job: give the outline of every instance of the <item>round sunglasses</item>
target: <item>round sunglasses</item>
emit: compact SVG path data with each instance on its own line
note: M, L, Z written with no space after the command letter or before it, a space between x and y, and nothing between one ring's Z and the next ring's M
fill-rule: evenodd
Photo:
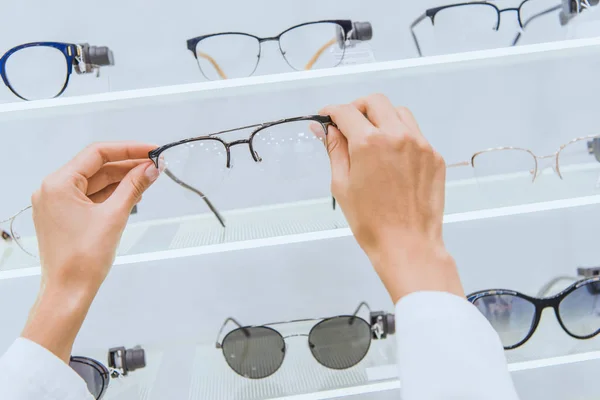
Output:
M394 315L381 312L370 312L371 323L356 315L361 308L365 307L370 310L369 306L363 302L358 307L353 315L345 315L322 319L310 330L309 334L295 334L284 337L280 332L268 326L242 326L232 318L228 318L222 326L220 334L228 322L235 323L239 327L228 333L219 344L218 340L215 347L222 349L223 355L227 363L237 374L250 379L263 379L273 374L282 366L286 353L285 339L291 337L306 336L308 340L308 347L316 361L328 368L338 370L348 369L360 363L365 357L369 351L372 339L382 339L395 332ZM268 325L315 321L319 319L305 319L283 322L272 323Z
M528 341L532 336L540 321L543 310L547 308L553 308L558 321L563 330L572 337L578 339L589 339L600 333L600 277L597 276L577 281L559 293L549 297L535 298L515 291L499 289L475 292L467 297L487 319L498 334L505 350L515 349Z

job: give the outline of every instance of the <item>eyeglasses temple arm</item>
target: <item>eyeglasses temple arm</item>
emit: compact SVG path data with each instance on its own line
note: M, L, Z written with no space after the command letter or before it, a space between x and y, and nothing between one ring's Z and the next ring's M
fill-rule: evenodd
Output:
M226 75L215 59L209 55L203 52L197 51L197 56L201 57L207 60L215 69L219 76L223 79L228 79Z
M452 168L466 166L470 166L471 164L471 162L467 161L464 161L456 163L446 165L446 168Z
M579 279L577 277L569 276L557 276L549 281L540 288L537 295L540 298L547 297L550 292L551 288L558 283L562 281L567 281L571 282L576 281Z
M218 220L222 227L224 228L226 227L224 218L214 206L210 200L199 190L189 185L182 181L178 178L166 167L163 172L167 176L180 186L200 196Z
M249 331L242 326L238 321L231 317L228 317L224 322L221 327L218 334L216 339L215 346L217 349L221 349L222 345L219 340L223 331L229 322L235 324L240 330L241 328L246 336L247 337L251 336L250 335Z
M306 65L304 69L306 70L310 70L318 60L322 54L323 54L326 49L337 42L337 38L333 38L322 46L313 56Z
M538 13L532 16L523 24L522 29L523 30L526 28L529 23L538 18L553 12L561 9L562 7L562 3L561 5L555 6L553 7ZM513 46L515 46L518 42L522 36L523 31L522 31L517 34L517 35L513 41L512 47Z
M423 14L420 16L411 24L410 29L413 40L417 51L419 55L419 57L422 57L422 54L420 46L417 38L414 32L414 28L427 17L426 14Z

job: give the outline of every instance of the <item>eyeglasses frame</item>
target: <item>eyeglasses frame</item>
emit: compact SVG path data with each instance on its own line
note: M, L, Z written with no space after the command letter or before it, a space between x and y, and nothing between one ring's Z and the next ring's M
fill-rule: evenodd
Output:
M538 156L528 149L519 147L500 147L490 148L474 153L468 161L464 161L447 165L447 168L452 168L464 166L470 166L475 169L475 160L477 156L485 153L498 151L513 150L524 151L530 154L534 160L534 170L532 171L532 183L535 182L538 175L538 160L551 158L555 158L555 162L554 164L555 170L562 181L563 177L560 171L560 154L565 148L574 143L585 140L588 140L588 153L594 155L600 163L600 145L597 150L593 145L595 141L600 140L600 135L589 135L587 136L577 137L559 147L559 148L555 153L543 156Z
M2 239L7 242L14 240L20 249L27 254L35 258L38 258L33 254L31 253L22 246L19 240L19 235L15 234L13 224L16 218L24 212L32 208L31 205L22 209L16 213L12 216L4 220L0 221L0 224L6 223L10 222L9 227L10 235L5 235L6 231L2 231Z
M582 336L576 335L569 331L564 324L560 316L559 307L561 302L570 294L581 287L592 283L596 283L600 282L600 276L596 276L577 281L557 294L547 297L538 298L529 296L519 292L505 289L495 289L478 291L468 295L466 299L474 305L475 301L482 298L501 295L507 295L517 297L527 301L535 306L535 313L528 333L525 338L516 344L504 347L505 351L515 349L523 345L532 337L538 326L541 319L542 312L547 308L553 308L557 319L562 329L571 337L582 340L593 338L600 333L600 329L596 330L593 334Z
M260 131L274 126L292 122L307 121L313 121L319 123L323 129L326 138L329 126L335 126L330 116L314 115L305 116L283 119L266 123L256 124L225 130L207 135L190 138L167 144L157 148L149 152L148 156L153 162L157 168L160 168L160 157L163 152L171 148L196 141L213 140L220 142L225 148L226 152L226 168L231 169L231 147L242 144L248 144L250 153L255 162L261 162L262 158L256 153L252 144L254 138ZM167 168L162 171L176 183L186 189L193 192L201 197L218 220L222 227L226 227L224 218L204 193L198 189L186 183L177 177ZM248 139L241 139L228 142L217 135L238 131L251 128L255 128L249 135Z
M252 72L248 76L252 76L255 72L259 64L262 52L262 43L270 41L277 41L280 52L286 62L293 70L298 71L296 67L292 66L285 56L285 54L281 46L280 38L286 33L294 29L309 25L322 24L328 23L337 25L341 28L344 35L344 42L348 39L352 30L352 20L322 20L318 21L307 22L293 26L283 31L276 36L270 37L261 37L251 34L243 32L224 32L204 35L186 40L188 50L190 50L197 62L199 61L196 49L197 44L203 40L213 37L227 35L241 35L256 39L258 43L259 54L258 52L256 63ZM337 64L332 67L338 66L342 61L344 59L346 47L344 45L342 56ZM199 68L204 77L208 80L210 80L202 69L198 63Z
M458 3L441 6L428 9L413 22L410 27L411 35L420 58L423 56L420 45L416 36L414 29L418 24L427 18L430 18L433 26L435 25L435 18L436 14L445 9L474 5L485 5L493 7L496 11L497 15L497 22L494 30L499 30L501 22L501 13L508 11L517 11L517 19L521 31L517 35L513 41L512 46L516 45L522 36L521 33L529 23L538 18L549 13L562 9L562 4L550 8L532 16L527 20L523 22L521 15L521 7L531 0L523 0L518 7L512 7L501 9L495 4L485 1L479 1Z
M73 70L73 65L78 63L77 57L80 56L81 51L76 44L57 42L32 42L16 46L7 51L0 59L0 75L5 85L9 88L12 93L21 99L27 101L29 100L18 93L11 84L6 73L6 63L11 55L26 48L35 47L50 47L59 50L65 57L67 73L61 90L52 98L57 98L63 94L67 87Z

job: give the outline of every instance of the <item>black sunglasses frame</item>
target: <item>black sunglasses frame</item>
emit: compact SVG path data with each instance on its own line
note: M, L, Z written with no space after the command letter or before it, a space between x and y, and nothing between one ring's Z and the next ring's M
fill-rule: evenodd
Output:
M575 282L559 293L550 297L538 298L533 297L511 290L500 289L486 290L475 292L467 296L467 300L473 304L478 300L487 297L502 295L514 296L525 300L534 305L535 309L535 314L529 331L525 338L519 342L513 345L504 347L505 351L515 349L523 345L532 337L540 322L542 313L547 308L553 308L557 319L562 329L571 337L582 340L593 338L600 333L600 329L589 335L582 336L574 334L568 330L561 318L559 308L561 302L573 292L583 286L591 284L596 284L600 282L600 275ZM600 296L600 289L592 288L597 291Z
M70 363L75 362L83 364L93 368L97 371L102 378L102 388L99 394L96 398L96 400L101 400L105 394L108 388L110 379L110 373L107 367L101 363L91 358L78 356L70 356Z
M247 76L252 76L259 65L262 51L261 46L262 42L275 41L278 43L278 47L287 64L294 70L299 70L291 64L286 57L284 51L281 47L280 38L289 31L306 26L320 24L335 24L341 28L344 36L343 41L345 42L350 35L353 26L351 20L322 20L318 21L307 22L293 26L283 31L276 36L270 37L260 37L244 32L224 32L204 35L186 40L188 50L190 50L194 56L194 57L198 62L198 56L196 52L196 45L203 40L213 37L227 35L240 35L249 37L257 40L259 52L253 71ZM200 70L206 79L211 80L209 79L200 66ZM342 56L338 64L332 67L339 65L342 61L344 57Z
M164 145L153 150L148 153L148 157L152 160L156 167L159 168L159 162L161 154L168 149L181 145L193 142L211 140L219 142L223 145L226 151L226 167L231 169L231 156L230 151L231 147L242 144L248 144L251 156L255 162L263 161L253 147L253 139L260 131L274 126L292 122L305 121L313 121L320 124L324 131L325 135L327 135L329 125L335 126L330 116L314 115L304 116L284 119L260 124L256 124L222 131L202 136L182 140ZM199 189L187 184L166 168L163 172L177 184L201 197L218 220L222 227L225 227L225 219L204 193ZM255 128L250 134L248 138L229 142L217 136L226 133L233 132L250 128Z

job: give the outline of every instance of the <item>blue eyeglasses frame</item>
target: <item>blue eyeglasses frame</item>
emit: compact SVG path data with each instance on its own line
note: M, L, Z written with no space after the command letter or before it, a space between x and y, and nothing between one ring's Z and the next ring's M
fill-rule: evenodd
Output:
M7 51L0 59L0 75L4 83L11 91L15 95L21 99L27 101L29 100L18 93L15 88L11 85L6 72L6 63L11 56L17 52L26 48L43 46L44 47L50 47L59 50L65 57L67 71L66 78L61 90L53 98L58 97L64 93L68 85L73 68L73 64L77 53L77 49L75 44L56 42L30 42L32 43L27 43L16 46Z

